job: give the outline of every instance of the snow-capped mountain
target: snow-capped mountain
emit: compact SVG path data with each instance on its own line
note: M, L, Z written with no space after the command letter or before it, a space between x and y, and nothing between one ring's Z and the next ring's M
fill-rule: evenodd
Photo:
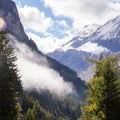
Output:
M94 24L92 24L84 26L82 30L74 37L79 39L77 40L83 40L83 38L85 38L91 35L93 34L91 33L93 33L98 29L96 28L100 27L100 25Z
M98 42L95 40L101 39L99 40L104 40L113 38L117 38L120 37L120 16L117 16L117 17L111 20L110 20L103 25L104 26L99 27L99 29L90 37L94 40L91 41L96 42L94 41Z
M108 49L113 52L117 52L120 51L120 16L117 16L117 17L109 21L99 28L91 37L91 41L92 43L96 43L100 46L106 47Z
M99 26L98 25L94 25L94 27L87 27L90 28L85 30L86 26L82 29L84 30L82 31L69 42L66 44L61 48L56 50L52 53L48 53L50 54L48 55L57 60L63 64L64 64L77 71L77 72L81 77L84 80L90 78L89 75L91 75L91 73L90 71L92 70L90 64L84 59L87 57L89 57L98 58L100 54L104 54L105 55L110 53L113 54L120 51L120 16L117 16L117 17L111 20L110 20L103 25ZM87 74L87 78L86 77L85 72ZM93 28L95 29L90 29Z
M70 49L76 49L80 46L87 42L89 40L87 38L95 32L99 26L100 25L94 24L90 24L92 25L87 25L83 27L83 28L74 38L64 45L63 44L62 50L65 51L69 50Z

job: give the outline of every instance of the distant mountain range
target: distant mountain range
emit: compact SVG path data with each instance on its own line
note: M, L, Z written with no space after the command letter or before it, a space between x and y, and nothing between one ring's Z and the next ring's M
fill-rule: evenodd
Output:
M83 80L89 80L94 72L93 68L85 59L86 57L99 58L97 57L101 54L105 55L112 54L116 53L120 51L120 16L117 16L117 17L111 20L110 20L103 25L99 26L99 25L92 24L94 25L88 25L83 28L83 30L81 30L79 34L78 34L71 40L60 48L51 53L47 54L51 57L55 59L61 63L67 66L76 71L77 71L78 75L80 75Z

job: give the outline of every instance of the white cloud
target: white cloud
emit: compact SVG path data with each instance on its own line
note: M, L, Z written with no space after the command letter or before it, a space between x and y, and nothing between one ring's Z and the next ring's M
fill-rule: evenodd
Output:
M81 26L85 26L84 25L93 23L93 22L98 24L102 24L108 20L114 17L119 14L120 14L120 3L116 2L110 2L110 0L78 0L44 0L46 6L51 8L51 9L56 16L58 16L60 15L68 17L72 19L74 23L73 24L74 27L80 29Z
M73 37L73 31L72 33L66 21L64 20L53 20L52 18L48 17L46 17L44 12L41 12L38 8L25 5L24 7L23 7L19 5L18 8L19 13L20 15L21 21L25 29L25 31L29 30L33 30L31 31L31 32L26 32L30 39L31 38L36 43L39 49L40 50L45 53L51 52L60 47L69 40ZM55 32L56 32L63 35L64 34L66 34L65 38L59 39L57 35L55 37ZM33 32L32 31L41 33L46 37L41 37L34 33ZM60 26L64 26L62 27L66 29L63 29L59 28ZM52 31L51 33L47 31L48 29Z
M35 7L33 7L25 5L24 7L18 7L18 10L20 15L21 21L25 29L35 30L33 31L38 32L40 32L45 34L48 28L52 26L53 22L50 17L46 17L44 12L42 12L38 9Z
M35 89L39 92L42 90L50 90L50 92L54 92L58 94L58 95L61 94L68 94L73 93L73 91L72 84L70 83L65 82L59 75L59 74L55 72L55 71L51 69L46 66L39 65L36 63L34 63L20 56L18 58L17 65L18 63L18 67L20 70L20 74L22 74L22 78L21 78L22 80L24 89L30 90Z
M88 42L86 43L80 47L76 49L79 51L83 51L94 54L99 55L102 53L106 52L110 52L108 51L110 50L102 46L100 46L96 43Z
M57 48L61 47L61 45L62 45L71 39L76 33L77 32L81 30L81 29L84 25L96 23L97 24L103 24L108 20L113 18L120 14L120 2L117 2L120 0L42 0L45 4L46 7L50 7L53 13L56 17L56 19L53 19L52 16L48 17L45 16L45 12L39 10L38 8L25 5L24 7L20 6L18 6L18 9L22 23L26 31L29 29L33 31L27 33L27 35L33 39L41 51L46 53L54 51ZM72 26L68 24L66 20L65 22L64 16L69 18L73 20L73 24ZM35 32L42 33L44 37L40 38L38 35L34 34ZM57 18L61 16L62 20L58 20ZM59 36L62 36L60 40ZM34 33L31 32L34 31ZM63 26L62 28L60 27Z
M27 34L31 39L32 37L32 39L36 44L38 46L39 50L45 53L51 52L55 50L58 46L57 44L59 41L56 42L57 37L55 40L55 38L51 36L46 36L48 37L41 38L35 34L30 32L28 32Z
M29 32L27 34L31 39L32 37L32 39L36 44L38 46L39 50L46 54L47 53L52 52L56 49L60 47L67 42L73 37L70 31L68 31L65 33L69 35L63 38L64 39L59 39L51 34L52 35L46 36L48 37L41 38L37 35L33 33Z
M65 82L63 78L59 76L59 74L55 71L49 67L47 60L44 56L40 55L42 56L39 55L35 52L31 51L29 47L24 44L20 43L16 41L13 42L15 43L11 43L15 48L16 53L18 58L17 63L18 69L20 70L21 80L22 80L24 89L30 90L35 89L39 92L42 90L49 90L51 92L55 93L59 95L63 94L64 95L69 94L76 93L71 82ZM12 37L12 40L16 38L9 36Z

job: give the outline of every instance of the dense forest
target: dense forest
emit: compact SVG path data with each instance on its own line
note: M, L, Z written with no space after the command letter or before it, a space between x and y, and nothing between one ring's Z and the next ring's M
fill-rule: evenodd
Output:
M43 91L39 94L36 90L28 91L23 90L22 85L21 79L17 67L16 63L17 57L13 48L9 43L9 38L7 33L5 32L0 32L0 120L119 120L120 116L120 82L119 63L118 65L119 57L117 56L110 56L104 57L101 55L98 61L96 60L90 59L88 58L89 61L95 64L95 68L96 70L94 75L92 79L87 83L88 89L86 92L87 96L86 102L82 103L80 103L79 99L74 99L74 97L70 96L66 96L62 95L58 97L57 95L53 94L48 91Z
M17 57L13 48L9 43L9 37L7 33L5 32L1 32L0 35L0 83L0 119L5 120L75 120L81 115L80 104L79 100L77 100L70 96L66 96L62 95L58 97L58 95L50 93L49 91L43 91L40 93L39 94L36 90L28 91L24 91L22 87L22 81L21 83L19 72L15 63L17 59Z

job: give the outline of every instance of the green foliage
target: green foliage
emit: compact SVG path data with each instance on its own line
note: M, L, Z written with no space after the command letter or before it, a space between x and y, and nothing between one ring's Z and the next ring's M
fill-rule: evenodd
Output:
M40 119L41 120L75 120L79 117L81 112L80 109L80 105L79 101L72 99L74 98L68 97L63 96L59 97L48 92L49 91L41 93L40 94L34 91L35 92L26 92L24 95L23 107L23 111L25 116L29 109L32 111L35 110L37 112L37 116L38 120Z
M16 107L18 112L17 116L17 120L23 120L22 108L20 102L17 102Z
M29 108L26 115L25 120L37 120L37 118L36 114L37 114L35 110L33 109L31 109Z
M0 119L3 120L17 120L18 116L18 106L17 108L18 99L20 92L22 89L20 80L17 69L15 63L15 62L17 59L14 52L14 51L10 44L9 46L9 41L7 33L3 32L0 32Z
M96 71L94 76L88 84L89 88L87 92L88 96L87 103L83 109L83 113L81 118L79 119L82 120L119 120L120 118L120 81L120 77L118 63L118 57L116 56L109 56L106 58L100 57L99 61L93 60L89 60L96 64Z
M55 120L53 114L52 114L47 110L43 108L40 104L40 102L31 96L26 92L24 94L24 100L22 108L23 107L24 116L24 120Z
M80 115L81 114L80 105L79 101L76 100L72 97L68 96L58 96L52 93L52 94L48 91L46 91L40 94L37 92L36 91L32 92L24 92L22 95L21 92L23 92L21 85L21 83L16 64L15 63L17 59L13 48L12 47L9 43L9 41L7 33L3 32L1 32L0 35L0 120L76 120ZM22 103L22 107L21 105L19 101L23 102ZM21 98L19 97L21 94Z

